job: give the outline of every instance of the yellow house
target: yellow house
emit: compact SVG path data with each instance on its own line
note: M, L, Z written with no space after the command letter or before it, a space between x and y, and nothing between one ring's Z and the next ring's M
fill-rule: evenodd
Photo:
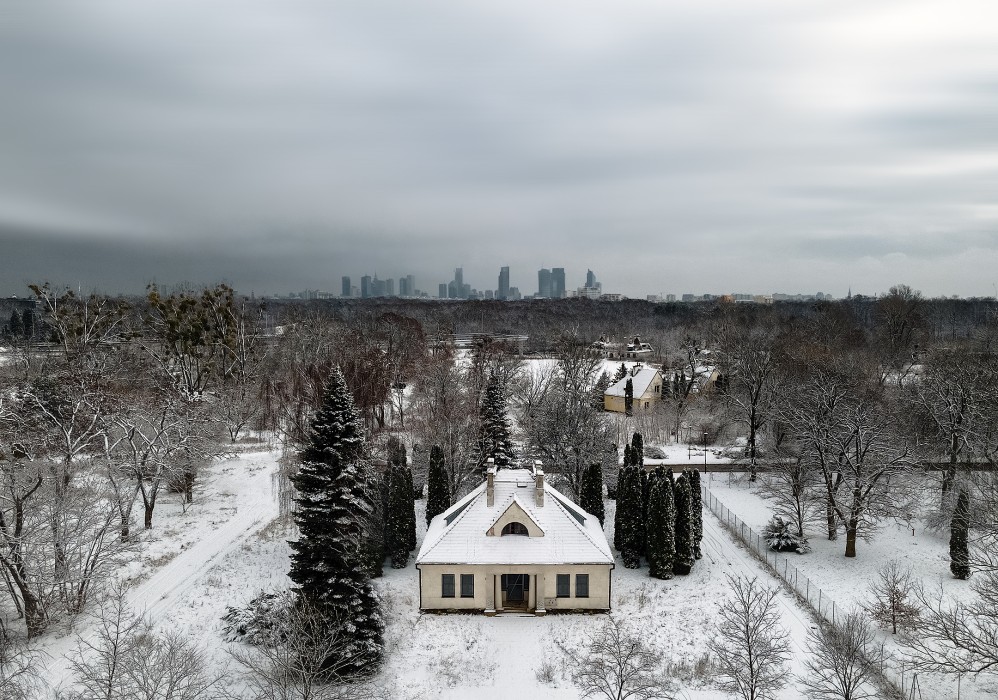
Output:
M612 554L598 519L587 513L544 481L543 470L489 468L485 482L457 503L432 520L416 560L420 581L420 609L435 611L479 610L490 616L503 611L532 612L541 616L550 611L610 610L611 571L614 567Z
M604 394L604 410L622 413L626 412L625 398L627 381L631 380L633 393L633 401L632 412L636 413L652 409L660 398L663 387L663 379L659 370L638 364L629 370L627 375L619 381L609 387Z

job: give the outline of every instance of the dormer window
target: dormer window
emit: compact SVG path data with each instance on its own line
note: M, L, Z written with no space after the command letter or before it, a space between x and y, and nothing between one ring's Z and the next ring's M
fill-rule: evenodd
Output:
M513 521L504 526L501 532L501 536L514 535L529 536L528 530L526 526L519 522Z

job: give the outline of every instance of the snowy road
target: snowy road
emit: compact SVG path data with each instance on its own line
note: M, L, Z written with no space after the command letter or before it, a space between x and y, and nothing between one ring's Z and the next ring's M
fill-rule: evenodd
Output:
M235 511L224 523L207 519L196 525L204 531L197 541L127 593L126 601L134 611L145 614L154 622L169 622L171 609L183 602L195 583L229 554L278 515L278 506L273 484L276 465L273 452L248 453L217 465L215 471L220 472L229 497L236 504ZM70 676L70 664L67 656L76 646L75 634L90 636L94 634L91 622L80 618L72 635L49 640L41 648L49 659L44 676L52 688L67 683ZM224 479L226 474L238 475L237 478Z

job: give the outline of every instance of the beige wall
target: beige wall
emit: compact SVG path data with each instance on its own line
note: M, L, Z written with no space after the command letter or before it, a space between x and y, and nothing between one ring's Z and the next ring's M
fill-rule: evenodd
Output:
M454 565L422 564L418 566L420 574L420 605L423 610L502 610L500 578L501 574L526 574L531 575L528 609L533 610L537 607L537 588L542 590L543 608L548 611L567 610L606 610L610 608L611 569L609 564L601 565ZM589 573L589 598L575 598L575 577L577 573ZM473 574L475 578L474 598L460 598L460 574ZM570 598L557 598L556 574L570 574ZM442 598L442 574L455 574L455 598Z
M633 410L635 411L651 410L655 408L657 402L661 399L662 381L660 377L656 376L655 380L650 384L646 392L639 397L635 395L634 399ZM605 410L614 412L625 413L625 397L606 394L604 396L604 406ZM649 407L645 409L646 401ZM657 386L659 391L654 391Z

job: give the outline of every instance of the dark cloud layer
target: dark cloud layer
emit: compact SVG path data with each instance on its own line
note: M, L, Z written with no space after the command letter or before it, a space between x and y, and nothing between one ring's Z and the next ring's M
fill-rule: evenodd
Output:
M901 280L929 294L991 295L998 275L998 88L998 9L987 0L802 3L786 0L711 0L707 2L471 2L188 0L60 2L40 0L0 10L0 294L20 293L25 281L44 280L134 292L153 279L166 283L227 281L262 294L309 288L338 289L341 274L416 275L418 286L433 291L460 264L475 287L494 288L499 265L511 265L513 284L533 292L538 267L564 266L574 287L592 267L608 289L629 294L744 291L879 291Z

